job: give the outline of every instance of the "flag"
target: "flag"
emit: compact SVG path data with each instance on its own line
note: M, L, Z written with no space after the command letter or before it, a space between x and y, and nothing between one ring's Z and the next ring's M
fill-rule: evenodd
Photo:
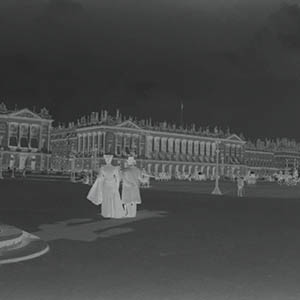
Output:
M185 109L184 108L183 102L181 102L181 110Z

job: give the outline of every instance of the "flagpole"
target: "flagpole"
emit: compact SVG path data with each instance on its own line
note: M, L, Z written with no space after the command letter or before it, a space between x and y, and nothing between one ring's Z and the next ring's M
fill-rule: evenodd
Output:
M181 109L180 116L180 124L183 128L183 110L184 108L182 100L181 102L180 106L181 104L180 111Z

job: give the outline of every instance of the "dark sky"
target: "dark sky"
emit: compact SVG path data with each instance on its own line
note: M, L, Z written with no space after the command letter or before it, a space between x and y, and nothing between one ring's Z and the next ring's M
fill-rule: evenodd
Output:
M300 109L300 7L292 1L264 0L100 0L0 0L0 69L0 94L11 108L16 102L19 107L48 107L54 118L60 121L73 120L85 113L106 108L113 113L118 106L124 114L140 117L149 116L157 120L178 121L180 116L180 98L184 103L184 117L186 122L194 122L202 126L211 125L229 126L237 133L243 132L246 137L282 136L294 137L300 140L298 121Z

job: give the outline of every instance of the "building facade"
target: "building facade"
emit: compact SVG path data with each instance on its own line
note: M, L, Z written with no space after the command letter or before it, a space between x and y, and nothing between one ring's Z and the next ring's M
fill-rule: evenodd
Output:
M154 174L165 172L174 175L178 173L192 174L196 172L202 172L209 178L213 178L216 173L217 148L219 153L219 174L230 177L247 171L244 163L245 141L235 134L224 133L216 128L211 132L207 129L196 129L194 125L189 128L179 128L165 122L153 124L151 120L145 120L137 121L130 117L126 118L122 117L118 111L115 116L109 116L106 110L99 113L93 113L88 117L83 117L75 123L71 123L67 126L61 126L54 128L51 135L52 169L57 170L74 170L78 172L84 170L97 169L103 162L102 158L104 153L111 153L115 156L113 163L123 165L128 155L135 154L139 168L145 168L147 172Z
M44 171L49 168L51 155L50 152L50 144L52 120L48 112L45 108L38 113L33 112L26 108L19 110L8 110L4 103L0 103L0 155L1 164L3 169L15 169L20 170L29 169L33 171Z
M279 171L290 170L299 168L300 156L300 144L293 140L285 138L278 139L272 140L267 139L263 140L258 139L254 142L248 141L245 146L245 163L250 170L255 172L260 175L270 175L274 173Z

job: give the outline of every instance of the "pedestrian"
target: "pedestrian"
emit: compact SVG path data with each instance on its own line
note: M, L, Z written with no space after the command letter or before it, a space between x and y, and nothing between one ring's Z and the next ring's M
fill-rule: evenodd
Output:
M142 177L143 181L142 182L142 186L146 188L150 188L150 179L151 175L149 175L146 171L144 167L142 170Z
M141 204L140 187L140 183L145 181L142 173L140 169L135 166L136 162L134 157L130 156L127 161L127 167L121 172L122 188L122 202L124 203L126 212L125 217L129 217L131 218L136 217L137 209L137 204Z
M244 195L244 181L243 177L240 177L240 175L237 179L237 196L239 197L243 197Z

